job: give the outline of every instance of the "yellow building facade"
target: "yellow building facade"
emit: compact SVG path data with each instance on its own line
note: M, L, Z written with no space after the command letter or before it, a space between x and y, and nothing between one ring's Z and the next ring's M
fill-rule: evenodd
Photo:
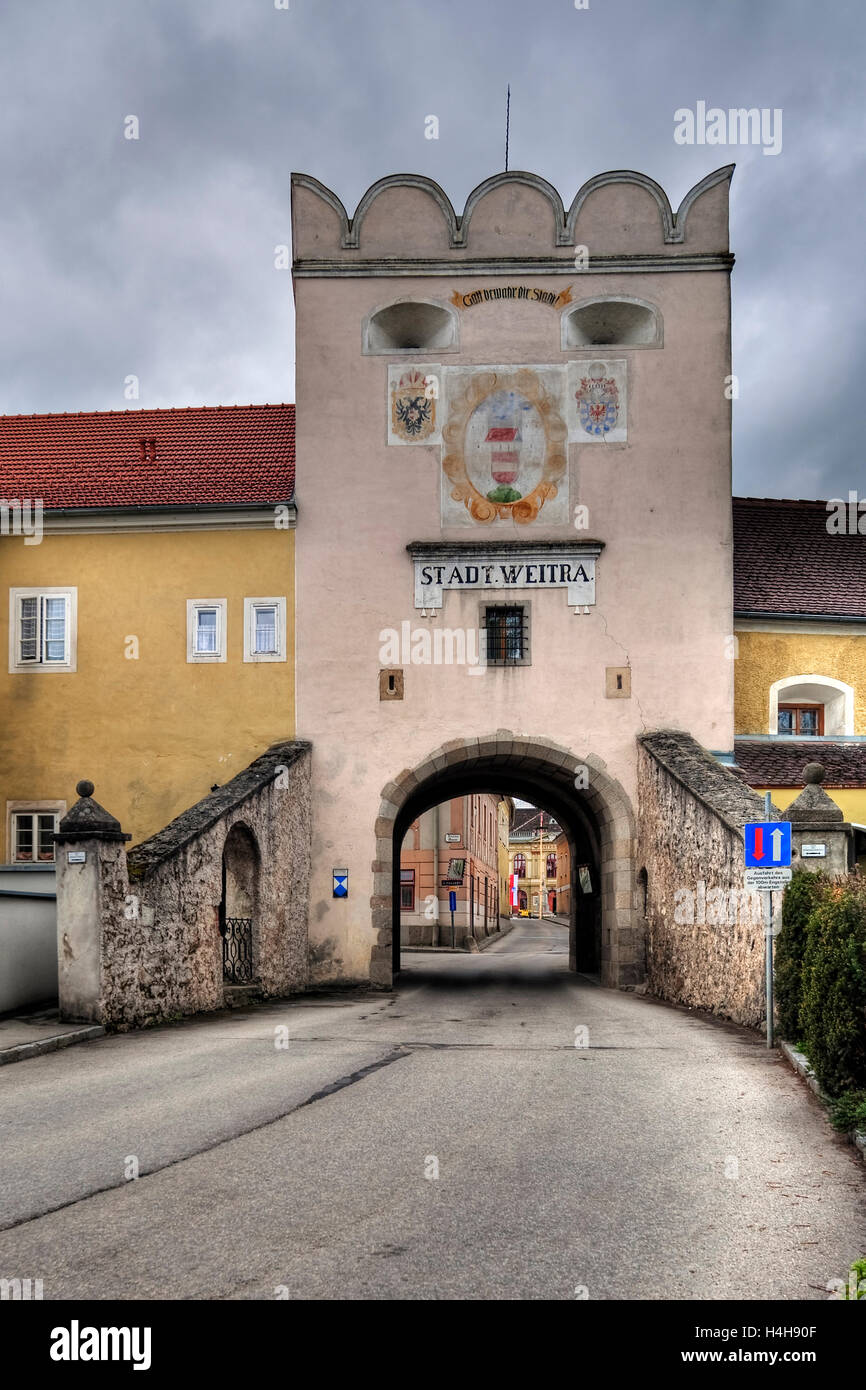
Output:
M515 808L509 842L509 873L517 877L518 905L512 912L525 911L536 918L554 911L557 883L556 841L562 831L549 813L541 813L535 808Z
M112 505L118 491L104 478L105 506L68 507L77 497L73 485L45 505L40 537L8 534L0 536L0 651L0 716L4 732L0 787L6 865L53 860L51 830L75 800L78 780L92 780L96 797L138 843L239 772L272 743L294 736L294 507L276 499L289 485L243 456L242 423L228 411L194 412L182 422L184 435L207 436L212 414L233 425L232 457L197 480L198 506L177 499L180 474L172 469L186 446L161 418L187 412L143 412L150 438L165 438L165 461L138 458L135 488L146 478L166 500L152 505ZM124 427L135 435L143 426L120 412L117 416L84 417L116 436ZM262 473L275 504L262 501ZM111 470L93 449L101 478ZM195 474L196 458L184 463L186 474Z
M803 790L802 768L809 762L820 762L825 768L824 788L852 824L866 827L866 538L855 528L844 534L827 522L833 509L829 503L735 498L733 503L735 556L734 630L735 762L750 785L760 792L770 791L775 805L783 811Z
M12 816L23 807L54 803L61 813L75 801L75 784L83 777L95 782L97 798L137 841L151 835L218 784L226 782L274 742L294 734L294 670L291 652L293 606L293 535L292 531L182 531L170 534L48 535L34 548L10 538L0 545L2 588L38 597L45 589L63 590L74 598L73 670L42 666L0 672L4 754L0 783L0 803L6 810L6 862L15 862ZM245 661L245 604L259 598L279 598L285 617L282 661ZM218 599L224 660L188 661L188 603ZM14 602L0 609L0 651L14 647Z

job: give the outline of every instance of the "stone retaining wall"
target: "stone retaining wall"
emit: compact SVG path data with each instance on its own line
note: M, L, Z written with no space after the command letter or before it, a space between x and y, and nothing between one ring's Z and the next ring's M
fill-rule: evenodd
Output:
M247 846L252 892L254 981L264 995L287 995L307 986L307 923L310 858L310 748L297 740L275 745L226 785L218 789L126 855L119 826L90 796L82 796L61 824L58 840L58 915L61 1015L92 1020L113 1028L129 1028L223 1006L224 998L220 904L223 897L223 852L231 831Z
M760 913L760 897L743 891L744 844L743 825L748 821L766 819L762 799L687 734L663 731L639 738L638 771L639 828L638 835L639 883L646 895L647 989L658 997L718 1014L752 1028L764 1022L764 939Z

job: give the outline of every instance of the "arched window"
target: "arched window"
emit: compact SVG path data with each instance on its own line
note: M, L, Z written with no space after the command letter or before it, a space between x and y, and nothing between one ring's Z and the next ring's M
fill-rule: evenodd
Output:
M514 858L514 873L519 877L526 877L526 856L522 853L515 853Z
M546 874L548 878L556 877L556 864L557 860L556 853L549 853L547 857Z
M816 674L808 674L784 678L771 684L769 704L769 734L793 737L815 737L854 734L854 688L838 680Z
M604 296L583 301L562 315L562 349L596 346L627 347L662 347L662 320L658 310L650 303L627 296Z

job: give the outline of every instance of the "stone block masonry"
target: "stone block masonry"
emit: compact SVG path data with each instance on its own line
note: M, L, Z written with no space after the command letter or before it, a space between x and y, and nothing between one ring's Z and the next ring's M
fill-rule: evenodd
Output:
M743 825L748 821L765 819L763 800L686 733L662 730L638 738L638 790L639 812L638 857L639 880L643 883L648 990L660 998L711 1012L758 1029L764 1021L764 940L758 901L743 891L744 854Z
M235 914L252 920L252 980L263 996L280 996L305 989L308 976L307 924L310 865L310 747L302 741L277 743L244 770L127 854L120 825L93 800L93 784L79 783L80 798L61 823L58 835L57 886L61 1016L90 1020L113 1029L138 1027L224 1006L222 922Z

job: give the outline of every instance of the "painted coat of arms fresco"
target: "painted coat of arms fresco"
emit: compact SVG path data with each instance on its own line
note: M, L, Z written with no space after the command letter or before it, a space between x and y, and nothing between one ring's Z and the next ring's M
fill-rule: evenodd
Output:
M447 370L447 421L443 427L443 523L490 524L499 521L523 524L536 520L543 508L545 519L554 523L567 518L567 430L561 407L561 371L532 368L473 368Z
M398 365L389 367L389 405L388 444L434 444L440 440L439 411L440 366L402 366Z
M626 392L626 361L595 361L571 362L568 367L569 425L569 438L574 442L588 443L609 442L624 442L627 437Z

